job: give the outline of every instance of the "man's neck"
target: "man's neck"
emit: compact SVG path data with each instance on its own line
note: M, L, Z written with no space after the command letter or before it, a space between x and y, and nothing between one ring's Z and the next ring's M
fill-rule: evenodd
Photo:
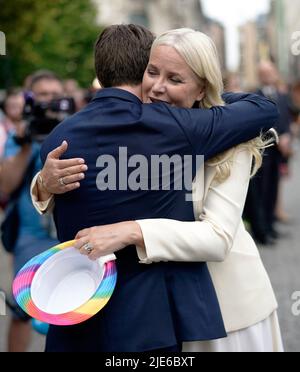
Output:
M136 96L142 101L142 85L140 84L141 85L133 86L126 85L115 87L113 88L120 89L127 91L132 94Z

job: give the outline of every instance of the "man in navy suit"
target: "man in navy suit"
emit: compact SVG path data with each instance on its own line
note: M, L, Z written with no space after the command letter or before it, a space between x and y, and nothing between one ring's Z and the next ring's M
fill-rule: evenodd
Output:
M44 163L48 154L66 139L70 146L64 158L84 157L88 166L88 171L80 189L55 197L55 217L59 241L72 240L79 230L94 226L105 225L122 221L149 218L167 218L194 221L193 204L186 201L186 193L173 188L166 190L131 190L125 187L114 187L100 192L95 182L100 170L96 161L103 155L116 159L116 186L124 169L120 167L120 148L126 148L129 156L142 155L149 160L155 155L171 157L175 154L183 157L189 155L195 160L198 155L203 155L207 159L240 143L245 142L259 135L261 130L269 130L278 116L276 106L265 98L250 94L225 95L227 106L204 110L197 109L191 110L175 108L163 103L143 105L141 99L141 82L148 60L153 38L152 34L142 27L133 25L110 26L101 35L96 45L96 69L98 78L104 89L98 92L94 100L83 110L57 127L45 142L41 154ZM47 339L47 351L123 351L180 350L182 341L209 340L226 336L218 303L206 264L202 263L162 263L140 266L134 245L130 246L117 253L118 283L110 302L98 315L83 324L71 327L51 327ZM193 177L198 169L193 166Z
M249 220L254 238L261 244L273 244L280 236L275 228L276 216L276 208L279 194L280 178L280 164L287 163L291 153L291 128L292 118L290 104L288 95L278 90L277 85L279 78L278 72L275 65L271 62L262 62L259 66L259 76L262 87L256 93L268 98L277 103L279 111L279 116L278 121L273 124L279 135L279 144L266 149L263 165L256 176L251 181L245 209L245 217Z

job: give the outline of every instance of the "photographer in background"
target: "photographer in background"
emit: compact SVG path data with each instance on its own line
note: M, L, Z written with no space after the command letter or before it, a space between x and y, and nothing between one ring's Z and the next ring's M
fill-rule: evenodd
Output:
M64 93L62 82L53 72L41 71L31 76L31 92L26 95L23 123L17 126L14 132L10 133L6 145L0 180L0 191L11 196L6 213L6 218L2 226L2 241L6 250L12 253L14 274L18 272L30 259L52 246L56 245L57 241L53 235L53 225L51 220L39 215L32 206L30 194L30 186L33 176L41 169L40 152L42 141L60 121L64 119L65 113L60 111L59 103L65 101L57 99L63 98ZM8 340L8 348L10 352L25 352L30 342L31 326L27 317L16 307L11 323Z

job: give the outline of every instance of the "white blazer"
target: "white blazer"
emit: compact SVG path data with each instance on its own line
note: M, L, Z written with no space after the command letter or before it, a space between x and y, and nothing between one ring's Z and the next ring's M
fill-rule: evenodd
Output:
M249 151L240 146L235 150L230 177L223 183L215 182L216 167L204 165L197 175L197 181L193 185L194 210L196 222L183 222L171 220L159 219L141 220L137 221L142 229L146 247L146 252L138 248L138 253L141 263L148 264L153 262L168 261L207 262L218 297L227 332L231 332L247 328L269 317L278 307L270 281L261 259L257 248L252 238L246 230L242 220L242 215L249 185L252 162L252 158Z
M223 184L215 181L216 167L204 165L197 175L197 181L193 185L193 193L195 222L185 222L162 219L150 219L137 221L142 230L146 247L146 252L137 246L137 251L141 264L150 264L154 262L166 261L207 262L218 297L227 332L232 332L250 327L269 317L277 308L277 302L268 276L262 262L257 248L253 240L246 230L242 220L242 215L249 185L252 161L252 157L248 151L239 146L235 151L230 176ZM40 213L44 213L53 208L53 198L43 204L38 202L35 189L38 174L34 179L32 185L32 194L33 204Z

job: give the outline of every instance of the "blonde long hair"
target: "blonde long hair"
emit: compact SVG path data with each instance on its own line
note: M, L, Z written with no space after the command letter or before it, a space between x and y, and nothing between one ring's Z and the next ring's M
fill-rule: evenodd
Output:
M199 108L209 109L215 106L225 106L225 103L222 98L224 88L218 52L213 40L203 33L187 28L182 29L172 30L164 33L155 40L153 44L152 49L162 45L171 46L178 52L192 70L200 83L204 84L206 93L205 97L199 104ZM206 164L217 168L216 180L223 183L230 175L233 158L237 148L247 148L252 155L254 160L252 175L253 177L261 166L262 162L263 150L270 145L273 141L265 139L261 136L249 142L227 151L208 161Z

